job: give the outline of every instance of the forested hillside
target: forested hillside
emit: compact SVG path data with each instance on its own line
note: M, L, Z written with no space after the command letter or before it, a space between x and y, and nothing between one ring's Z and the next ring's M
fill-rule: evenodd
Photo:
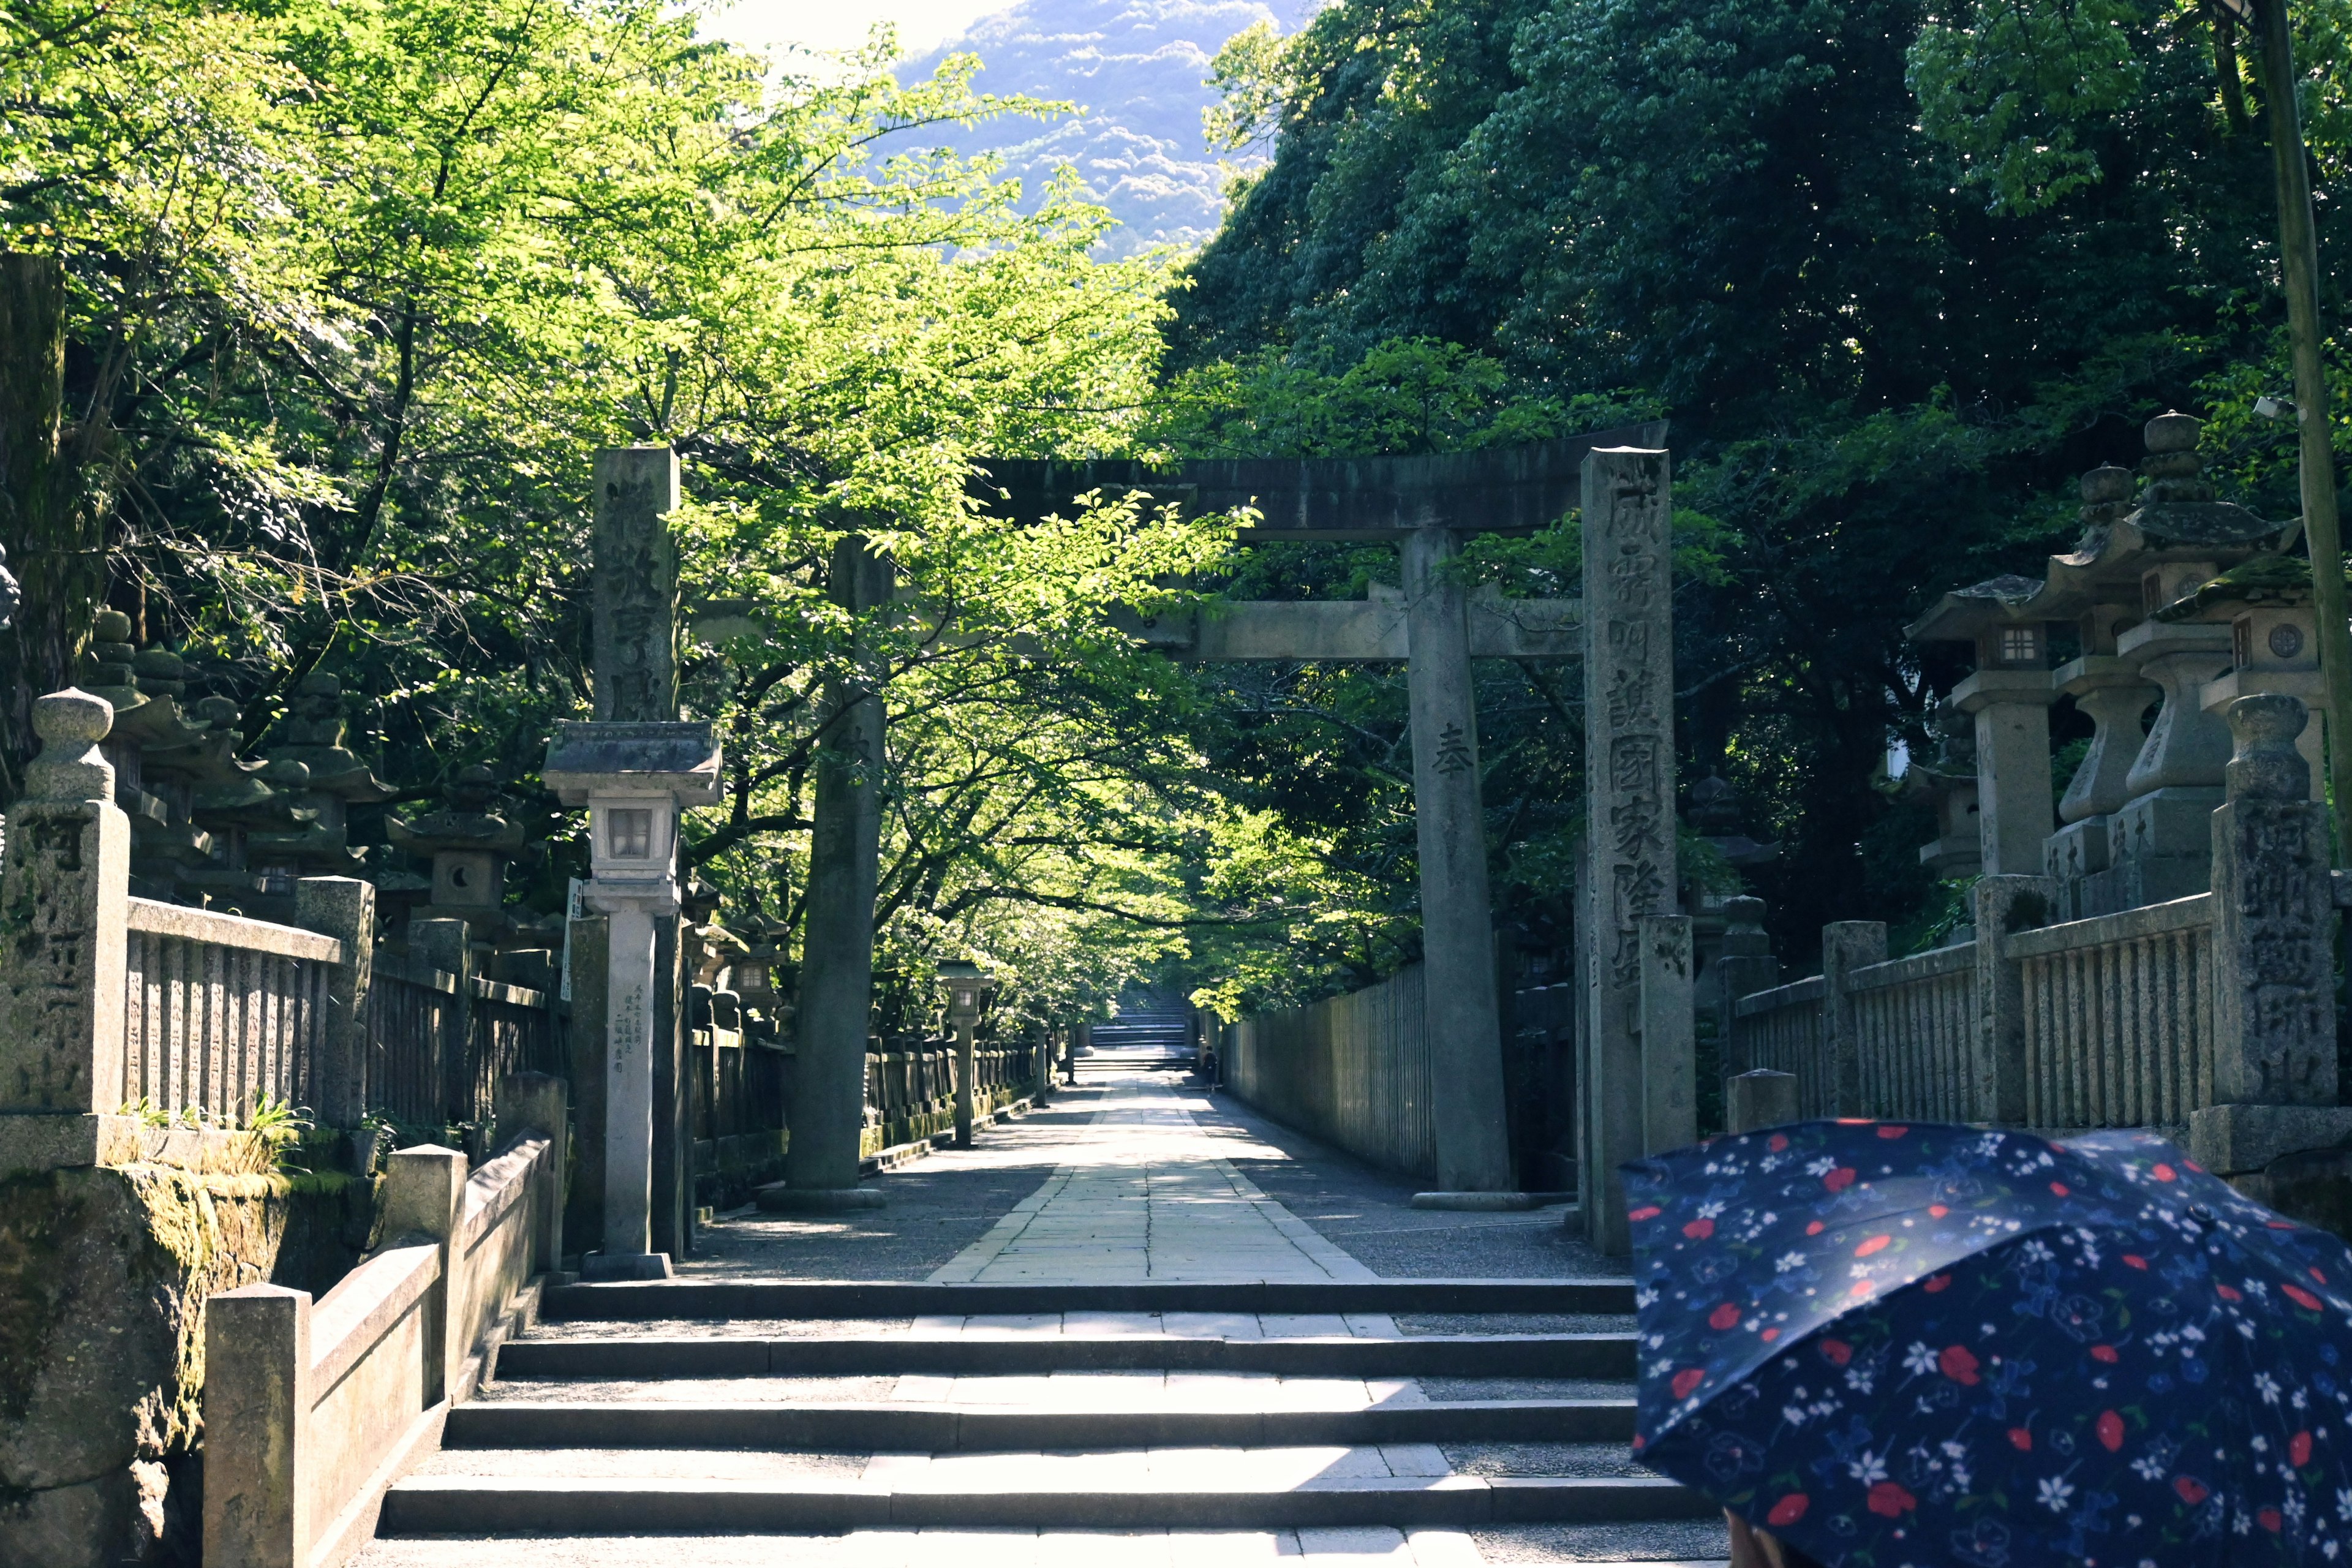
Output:
M2208 8L2141 1L1930 8L1909 0L1343 0L1291 41L1240 38L1220 60L1237 136L1279 130L1278 151L1174 294L1172 386L1191 395L1191 438L1235 452L1431 450L1496 441L1582 396L1670 415L1689 569L1678 599L1685 787L1718 770L1746 798L1748 831L1784 851L1749 881L1772 900L1784 952L1801 953L1824 919L1885 917L1918 930L1941 900L1912 856L1929 828L1877 779L1890 736L1922 752L1927 709L1955 672L1902 641L1899 628L1941 592L2072 546L2074 476L2101 462L2135 463L2141 421L2170 405L2205 414L2225 493L2273 516L2294 516L2292 427L2251 419L2252 397L2288 385L2274 280L2276 208L2245 47ZM1249 710L1231 752L1288 816L1334 836L1340 859L1384 880L1412 833L1391 759L1404 720L1400 681L1330 671ZM1580 766L1574 700L1538 671L1490 671L1490 824L1514 908L1557 907ZM2345 165L2345 6L2298 5L2332 321L2352 227L2326 194ZM1333 550L1257 568L1301 592L1336 591L1367 559Z
M967 155L992 151L1034 195L1066 164L1118 223L1101 242L1104 254L1124 257L1158 244L1199 246L1216 232L1227 171L1204 143L1201 113L1217 100L1208 83L1212 58L1226 38L1261 22L1290 28L1307 7L1297 0L1020 0L977 23L968 33L901 67L903 79L926 79L951 53L971 53L982 63L973 87L983 93L1018 94L1072 104L1076 111L1045 121L1010 116L952 132L950 143ZM1261 150L1232 160L1244 167L1263 162Z

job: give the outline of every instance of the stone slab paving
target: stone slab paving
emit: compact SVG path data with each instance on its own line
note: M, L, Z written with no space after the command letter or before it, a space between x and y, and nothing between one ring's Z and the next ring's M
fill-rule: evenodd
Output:
M1371 1270L1272 1200L1235 1167L1221 1137L1207 1132L1194 1118L1193 1100L1158 1077L1140 1075L1109 1081L1092 1123L1067 1141L1066 1157L1049 1179L970 1246L929 1276L933 1283L1071 1283L1230 1280L1325 1281L1374 1279ZM1196 1331L1231 1333L1223 1323Z
M478 1540L407 1540L373 1542L354 1562L354 1568L479 1568L488 1549L501 1568L931 1568L981 1564L996 1568L1247 1568L1249 1564L1281 1563L1291 1568L1475 1568L1484 1561L1470 1532L1440 1529L1309 1529L1276 1531L1171 1531L904 1530L864 1531L832 1536L572 1537L560 1539L501 1538L493 1547Z

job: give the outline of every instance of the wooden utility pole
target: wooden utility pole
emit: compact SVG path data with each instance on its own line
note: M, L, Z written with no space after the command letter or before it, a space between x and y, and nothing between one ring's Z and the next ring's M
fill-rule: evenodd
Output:
M2285 0L2252 0L2253 19L2260 37L2263 87L2278 195L2283 284L2287 303L2300 455L2300 491L2326 698L2326 745L2337 866L2352 856L2352 623L2348 623L2333 455L2332 427L2317 299L2317 258L2307 154L2300 132L2291 37Z

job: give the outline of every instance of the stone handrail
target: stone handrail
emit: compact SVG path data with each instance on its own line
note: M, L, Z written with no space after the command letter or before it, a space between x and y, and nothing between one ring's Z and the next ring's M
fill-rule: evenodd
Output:
M1963 943L1853 969L1845 976L1855 1039L1869 1044L1855 1053L1862 1098L1876 1115L1950 1121L1968 1120L1974 1110L1972 1045L1976 1004L1976 944Z
M425 1144L392 1156L383 1192L383 1231L394 1239L314 1303L308 1292L259 1284L215 1295L207 1305L205 1333L204 1548L206 1561L255 1568L336 1568L371 1539L384 1490L437 1447L446 1414L492 1375L498 1347L536 1312L538 1277L560 1259L566 1105L561 1080L510 1079L511 1119L533 1128L475 1171L459 1152Z
M2027 1119L2032 1125L2063 1128L2186 1125L2196 1111L2214 1105L2213 942L2214 897L2208 893L2113 914L2019 932L2004 939L2005 956L2020 966L2023 996Z
M1801 1115L1817 1116L1836 1114L1835 1089L1822 1055L1822 1002L1826 989L1822 976L1814 975L1740 997L1733 1004L1730 1056L1739 1070L1767 1070L1789 1073L1797 1079L1797 1099Z

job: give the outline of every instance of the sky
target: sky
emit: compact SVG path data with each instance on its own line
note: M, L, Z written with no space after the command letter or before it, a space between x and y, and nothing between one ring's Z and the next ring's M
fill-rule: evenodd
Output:
M704 34L762 50L782 44L798 44L823 50L861 46L874 23L886 20L897 24L902 51L917 55L959 35L979 17L1007 7L1013 0L736 0L703 21Z

